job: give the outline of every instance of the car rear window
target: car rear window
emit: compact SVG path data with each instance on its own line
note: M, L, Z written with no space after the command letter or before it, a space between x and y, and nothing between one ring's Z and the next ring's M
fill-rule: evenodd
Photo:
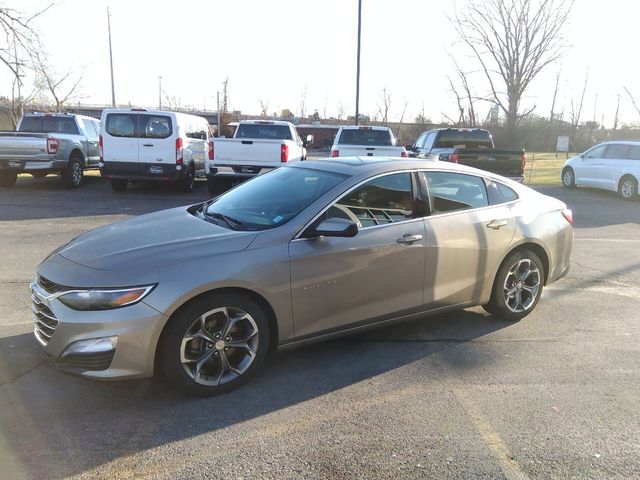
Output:
M22 132L45 133L76 134L80 134L74 118L70 117L56 116L55 115L47 116L28 116L23 119L18 130Z
M106 125L105 129L108 134L115 137L122 137L135 138L136 135L138 116L137 114L122 113L109 113L106 118Z
M139 124L140 138L154 138L159 139L168 138L172 133L172 125L171 118L167 116L153 115L139 115Z
M493 149L493 143L489 132L481 130L444 130L439 132L437 139L433 148L465 148L469 149L476 148L484 148Z
M235 135L235 138L267 139L291 140L292 138L291 131L287 125L259 124L240 124Z
M338 143L348 145L382 146L392 146L392 139L389 131L385 130L363 129L344 129L341 134Z

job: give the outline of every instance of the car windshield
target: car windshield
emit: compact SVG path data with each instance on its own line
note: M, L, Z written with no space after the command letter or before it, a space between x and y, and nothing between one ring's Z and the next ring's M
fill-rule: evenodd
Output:
M392 141L391 136L388 130L377 130L365 128L360 129L347 129L343 130L338 143L348 145L382 146L392 146Z
M267 230L283 225L292 219L313 202L347 177L339 174L303 168L290 168L284 167L256 177L245 183L205 204L200 210L202 217L228 228L236 230Z

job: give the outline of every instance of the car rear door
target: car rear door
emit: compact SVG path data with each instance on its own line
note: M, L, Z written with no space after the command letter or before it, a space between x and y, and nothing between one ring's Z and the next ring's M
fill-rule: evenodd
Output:
M514 236L516 228L516 219L508 203L490 205L486 182L482 177L454 172L425 171L419 174L421 185L429 199L431 213L426 219L427 253L424 300L425 304L434 307L462 304L478 300L482 292L495 273Z
M163 114L143 113L139 113L139 161L138 174L146 176L162 175L175 172L176 158L176 139L178 136L177 127L173 122L171 116Z
M608 190L617 191L618 187L618 182L620 178L620 172L623 168L625 163L630 162L627 159L629 155L629 144L612 143L608 145L603 157L597 164L594 164L594 177L597 182L596 186Z
M83 118L81 121L87 144L87 151L86 162L88 166L94 166L98 163L100 154L99 151L99 130L96 130L94 120Z
M315 223L333 217L349 219L357 223L360 229L356 236L349 238L326 237L309 239L303 238L294 239L290 244L291 295L296 334L298 338L321 332L329 332L396 315L400 312L412 312L422 306L425 257L426 251L424 220L416 217L414 177L410 172L389 174L369 180L353 189L325 210Z
M139 149L138 128L138 114L133 112L109 112L104 119L104 126L102 126L103 136L103 160L104 164L103 171L107 175L111 172L122 175L136 175L138 171L138 153Z

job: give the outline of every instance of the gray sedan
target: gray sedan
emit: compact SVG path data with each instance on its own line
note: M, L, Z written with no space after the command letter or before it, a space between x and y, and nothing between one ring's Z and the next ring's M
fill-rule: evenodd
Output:
M490 173L452 164L394 159L343 158L303 162L261 175L205 203L149 214L87 232L51 253L40 266L31 287L36 339L62 370L95 379L147 378L160 368L180 388L203 396L223 392L240 385L260 367L269 350L290 348L370 328L477 305L507 321L517 321L534 310L544 286L565 276L569 268L573 237L571 212L559 201Z

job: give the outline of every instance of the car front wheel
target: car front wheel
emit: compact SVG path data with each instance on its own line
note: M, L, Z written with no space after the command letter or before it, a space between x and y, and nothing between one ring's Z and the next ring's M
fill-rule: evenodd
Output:
M544 267L539 257L530 250L523 249L511 253L503 262L496 276L490 302L483 306L486 311L509 321L517 321L532 312L540 298L543 289L544 275Z
M239 386L258 369L263 362L269 347L269 322L263 309L252 299L246 295L232 294L215 294L194 301L172 318L162 338L160 349L164 371L172 383L180 389L197 395L208 396L226 392Z
M564 187L571 188L575 188L576 184L575 183L575 175L574 170L570 167L565 167L562 172L562 183Z

